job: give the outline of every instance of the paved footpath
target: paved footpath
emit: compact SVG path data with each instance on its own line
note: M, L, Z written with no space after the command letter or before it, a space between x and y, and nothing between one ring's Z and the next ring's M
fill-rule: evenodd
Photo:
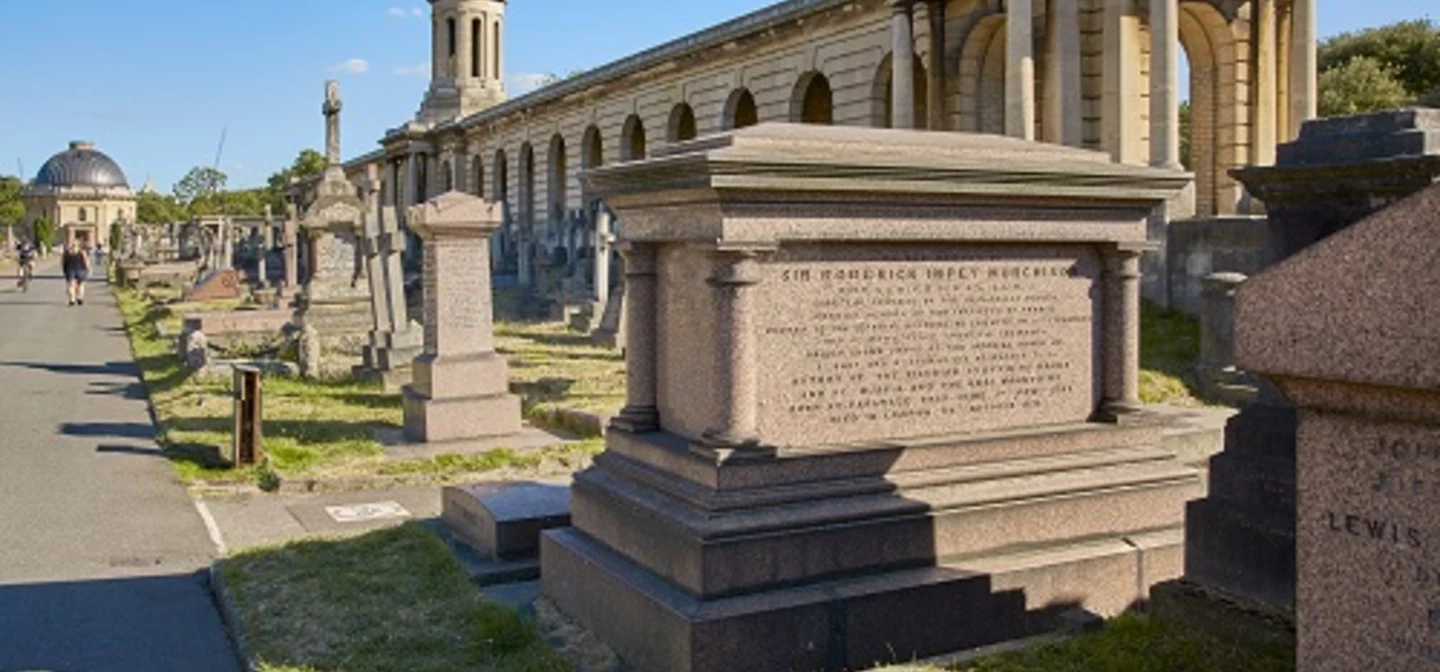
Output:
M148 408L112 296L101 283L90 284L87 306L66 307L63 286L53 267L43 268L27 294L16 292L13 280L0 276L0 671L104 672L239 671L204 577L215 551L203 520L154 443Z

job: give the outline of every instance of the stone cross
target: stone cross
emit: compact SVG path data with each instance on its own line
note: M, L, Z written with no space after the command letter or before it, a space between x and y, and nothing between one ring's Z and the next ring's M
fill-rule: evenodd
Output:
M322 110L326 120L326 153L327 165L333 166L341 164L340 127L340 114L342 107L338 81L329 79L326 83L326 98Z
M372 356L371 349L378 347L381 335L388 330L390 320L388 298L385 289L386 280L379 247L381 232L378 192L371 183L367 199L369 206L363 217L363 230L362 251L364 258L370 296L372 323L371 344L366 353L366 366L377 369L377 364Z
M423 240L425 292L424 352L414 360L414 383L404 388L405 435L412 441L427 442L473 439L514 434L521 430L520 401L508 390L508 365L494 348L488 240L502 220L500 206L461 192L449 192L410 209L408 219L410 226Z
M225 218L220 221L218 229L220 238L220 251L221 257L217 266L219 268L225 269L232 268L234 253L234 235L233 224L229 218Z
M609 210L602 205L598 210L595 218L593 272L594 292L597 304L603 309L609 299L611 257L615 240L615 236L612 230L613 217Z

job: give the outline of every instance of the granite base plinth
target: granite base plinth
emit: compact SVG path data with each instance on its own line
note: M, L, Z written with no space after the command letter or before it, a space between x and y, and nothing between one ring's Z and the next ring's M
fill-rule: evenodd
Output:
M637 672L821 671L862 669L1016 639L1065 627L1066 615L1078 609L1105 616L1117 615L1141 600L1152 583L1175 578L1183 544L1178 530L1159 531L1135 539L1113 538L1058 545L790 587L719 599L698 599L573 528L548 531L541 536L542 590L562 611L608 643Z
M508 394L485 396L436 399L424 395L407 386L403 390L404 424L406 438L411 441L426 443L472 439L518 434L522 427L520 397Z

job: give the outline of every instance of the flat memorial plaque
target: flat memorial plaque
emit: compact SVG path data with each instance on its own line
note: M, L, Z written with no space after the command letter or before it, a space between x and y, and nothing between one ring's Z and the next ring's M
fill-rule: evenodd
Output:
M332 519L339 523L357 523L388 519L407 518L412 516L400 503L392 501L382 502L340 506L326 506L325 510Z
M760 435L765 442L782 447L872 441L1085 421L1093 414L1098 393L1097 308L1099 265L1094 249L1080 246L995 247L824 246L788 247L767 264L759 329L761 370Z

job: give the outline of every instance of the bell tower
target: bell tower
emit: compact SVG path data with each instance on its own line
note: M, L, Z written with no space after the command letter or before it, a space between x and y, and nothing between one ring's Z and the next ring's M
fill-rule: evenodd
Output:
M505 0L429 0L432 11L432 47L431 84L416 118L423 123L438 123L469 115L507 100L503 82L503 49Z

